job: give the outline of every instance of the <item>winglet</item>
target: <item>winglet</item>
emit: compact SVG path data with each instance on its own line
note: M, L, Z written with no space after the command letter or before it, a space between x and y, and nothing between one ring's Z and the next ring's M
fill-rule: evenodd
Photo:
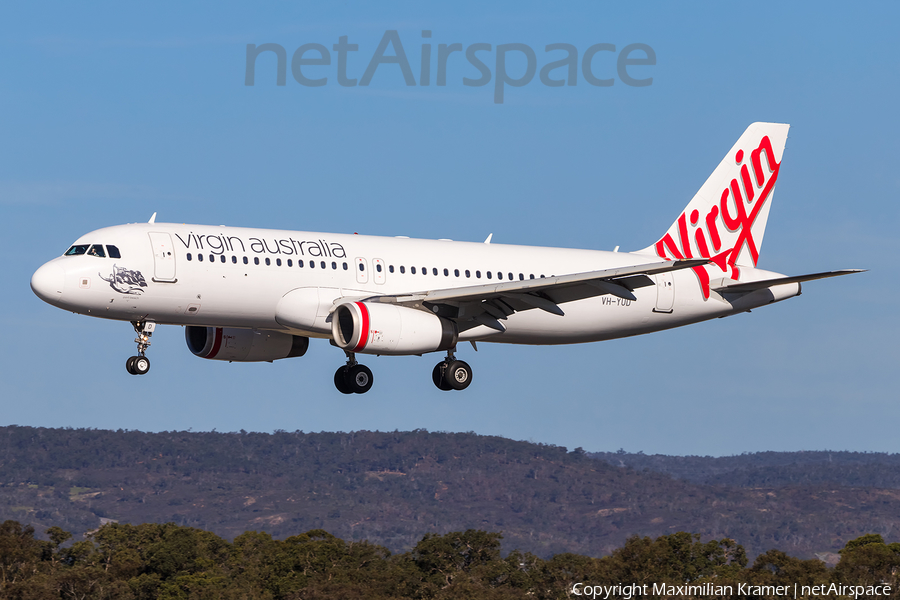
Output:
M155 223L156 215L157 217L157 212L154 212L150 218L148 222L148 223L152 224Z
M484 242L485 244L489 244L491 243L492 235L494 234L490 233Z

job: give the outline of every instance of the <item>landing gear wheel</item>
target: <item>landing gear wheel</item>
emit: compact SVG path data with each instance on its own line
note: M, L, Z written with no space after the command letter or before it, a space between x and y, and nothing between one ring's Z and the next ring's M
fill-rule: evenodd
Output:
M463 390L467 388L471 382L472 378L472 371L470 366L464 361L451 361L444 371L443 378L445 383L450 389L459 390Z
M347 381L349 368L346 366L342 366L335 372L334 379L334 383L337 390L343 394L349 394L353 393Z
M144 356L136 356L131 358L131 373L135 375L144 375L149 371L150 367L150 363L149 359Z
M435 366L432 373L433 382L438 389L445 391L449 391L452 389L444 380L444 372L447 365L447 361L443 361Z
M133 375L144 375L150 370L150 361L144 354L150 345L150 338L155 329L156 323L152 321L131 321L137 335L135 342L137 346L138 355L128 358L126 362L126 368L129 373Z
M364 394L372 387L373 381L373 376L371 370L367 367L361 364L357 364L347 368L346 382L353 393Z

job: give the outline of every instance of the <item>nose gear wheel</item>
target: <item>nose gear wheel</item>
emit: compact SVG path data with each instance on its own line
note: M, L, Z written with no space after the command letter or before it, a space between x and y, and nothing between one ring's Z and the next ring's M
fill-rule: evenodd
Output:
M137 345L138 355L128 358L126 362L126 368L127 372L133 375L144 375L150 370L150 361L144 354L151 344L150 339L155 328L155 322L149 321L134 321L132 324L137 334L135 341Z

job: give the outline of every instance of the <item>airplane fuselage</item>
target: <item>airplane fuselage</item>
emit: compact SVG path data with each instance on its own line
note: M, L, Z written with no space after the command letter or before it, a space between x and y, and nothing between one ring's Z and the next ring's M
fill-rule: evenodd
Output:
M55 306L80 314L125 321L152 321L161 324L260 329L324 338L332 335L328 312L336 299L376 294L387 295L534 279L642 264L655 259L644 254L420 239L158 223L144 223L107 227L82 236L72 246L116 246L121 258L101 257L90 254L57 257L42 268L61 283L40 297ZM609 294L567 302L562 316L535 309L508 315L503 332L481 325L460 332L459 341L471 340L523 344L563 344L598 341L652 332L737 313L799 294L797 282L746 294L730 302L719 296L704 300L696 275L689 269L651 276L655 284L634 289L634 301ZM318 290L320 319L303 328L287 325L277 319L278 304L287 293L300 288ZM742 267L741 282L780 277L766 270Z

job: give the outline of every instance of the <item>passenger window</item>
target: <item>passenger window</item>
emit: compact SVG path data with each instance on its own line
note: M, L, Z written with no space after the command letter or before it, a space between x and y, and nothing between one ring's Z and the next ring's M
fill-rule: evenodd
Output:
M497 272L497 278L501 280L503 279L503 273L501 272Z
M326 265L325 261L321 261L320 263L320 267L323 269L327 268L326 267Z
M348 264L345 262L343 262L342 265L343 270L348 270Z
M470 278L470 272L469 270L465 270L465 274L466 278Z
M293 263L292 259L287 259L287 265L288 267L292 267L293 265Z
M189 261L192 261L192 255L191 253L187 253L186 255L186 259Z
M529 278L533 280L534 278L535 280L535 278L534 274L531 274L530 273Z
M359 269L361 272L365 270L365 266L363 262L360 262L358 266L359 266Z
M416 267L412 266L410 269L411 274L416 274Z
M255 265L259 265L260 264L259 259L258 257L254 257L254 263Z
M401 265L399 269L401 274L404 274L405 272L405 267Z
M382 265L379 263L377 263L376 266L376 271L378 272L382 272Z
M249 263L248 258L249 257L244 256L243 259L243 264L245 264L245 265Z
M120 259L121 255L119 250L116 246L112 245L107 245L107 250L109 258Z
M394 273L394 266L392 265L389 266L389 271L390 273Z
M86 253L89 245L73 245L70 249L65 252L64 256L69 256L82 255Z
M437 268L433 268L433 275L437 276L438 274L438 270Z
M276 265L278 266L282 266L282 262L280 258L279 258L277 259L276 260Z
M237 264L237 258L236 256L232 256L232 262L233 264Z
M266 257L265 260L265 264L268 266L272 265L271 264L270 258Z
M476 270L476 278L481 278L481 274L480 270Z
M519 275L519 280L523 280L525 279L523 274L521 272Z
M513 280L513 275L512 273L508 273L508 278L509 280Z
M444 268L443 271L444 276L449 276L449 270L446 268Z
M302 268L304 266L304 262L301 258L299 261L298 259L298 267Z
M212 254L210 254L209 257L209 261L211 262L215 262L215 256Z
M337 270L337 264L336 262L332 262L332 268L333 270Z
M309 260L309 268L315 268L315 262L311 260L310 262Z
M221 263L225 263L226 261L226 259L224 255L220 255L220 261Z
M460 274L458 269L454 269L454 275L457 277L459 277Z
M486 275L488 279L492 279L492 272L488 271L487 270Z
M88 255L92 255L92 256L104 258L106 257L105 252L102 245L96 244L92 245L88 251Z
M202 254L198 254L198 261L201 262L203 261L203 256Z

